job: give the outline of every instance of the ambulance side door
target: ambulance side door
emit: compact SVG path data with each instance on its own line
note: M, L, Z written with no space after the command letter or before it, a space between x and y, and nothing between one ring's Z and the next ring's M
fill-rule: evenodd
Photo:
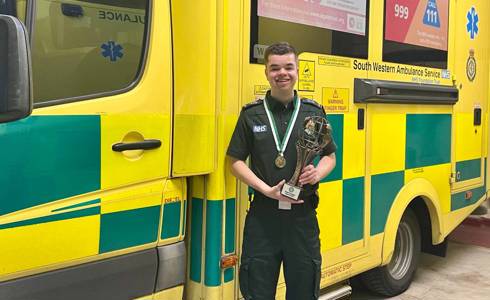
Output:
M124 299L144 296L153 293L158 260L156 247L161 228L162 191L169 173L171 118L171 57L169 4L164 1L58 0L20 1L6 1L15 4L14 12L27 23L31 46L34 105L32 116L0 125L0 295L7 295L8 299L56 299Z

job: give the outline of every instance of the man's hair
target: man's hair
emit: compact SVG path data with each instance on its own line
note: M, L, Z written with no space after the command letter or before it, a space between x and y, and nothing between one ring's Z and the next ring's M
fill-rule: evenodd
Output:
M290 43L284 42L280 42L271 45L266 48L264 55L265 62L267 63L270 55L284 55L292 53L294 54L296 58L298 57L297 53L294 47L289 44Z

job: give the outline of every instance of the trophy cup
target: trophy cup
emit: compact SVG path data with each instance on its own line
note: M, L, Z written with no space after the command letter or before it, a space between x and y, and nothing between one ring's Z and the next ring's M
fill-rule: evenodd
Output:
M281 194L294 200L298 200L302 187L298 183L301 172L305 166L311 163L314 157L320 153L322 149L326 147L332 140L331 133L331 128L326 119L326 118L319 116L314 116L305 118L304 125L300 131L296 145L297 155L297 159L296 168L291 179L282 186Z

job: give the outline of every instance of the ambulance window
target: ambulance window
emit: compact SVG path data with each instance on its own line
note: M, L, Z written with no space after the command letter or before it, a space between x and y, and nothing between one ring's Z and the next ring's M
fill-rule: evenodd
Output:
M64 1L54 0L37 0L35 6L32 53L34 100L36 104L43 103L48 106L52 100L63 100L68 99L77 100L92 95L119 91L127 88L138 78L144 54L148 0L68 0Z
M15 0L17 1L9 0L0 0L0 14L15 16L16 17L21 21L25 23L26 9L26 4L27 0Z
M290 0L251 0L251 30L250 63L263 63L263 55L266 47L274 42L287 41L297 49L298 53L309 52L359 58L368 58L368 38L369 0L352 0L348 1L332 0L298 1Z
M446 69L447 67L448 31L449 0L409 1L385 0L385 17L384 26L383 61Z

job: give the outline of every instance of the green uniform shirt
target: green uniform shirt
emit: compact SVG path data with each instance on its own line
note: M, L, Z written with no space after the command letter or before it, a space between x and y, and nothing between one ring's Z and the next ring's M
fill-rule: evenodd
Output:
M271 111L276 124L280 140L283 139L294 109L294 101L292 101L286 106L271 96L269 91L266 95L265 100L259 100L244 106L241 112L228 148L227 155L237 159L245 161L250 155L250 166L252 171L262 180L270 186L274 186L284 179L288 182L292 176L296 167L297 154L296 143L300 130L302 130L305 118L311 116L325 116L322 106L312 100L306 99L301 99L301 106L288 143L284 153L287 165L283 168L278 168L275 164L275 160L278 154L273 135L271 126L267 117L263 101L267 101L268 106ZM312 185L308 185L303 186L304 190L300 198L305 200L318 189L318 184ZM329 155L336 151L336 143L332 140L323 150L319 155L324 156Z

